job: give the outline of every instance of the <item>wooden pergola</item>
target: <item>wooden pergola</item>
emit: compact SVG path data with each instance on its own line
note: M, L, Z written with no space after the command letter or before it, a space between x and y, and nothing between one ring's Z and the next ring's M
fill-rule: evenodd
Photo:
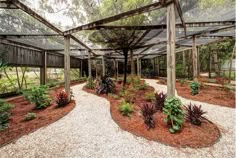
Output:
M187 47L192 50L193 58L193 75L196 80L198 73L197 57L198 59L197 46L202 44L197 43L198 38L207 37L215 38L215 41L223 40L226 38L234 38L234 35L217 35L213 36L215 33L235 28L235 20L219 21L191 22L185 22L180 4L178 0L161 0L158 2L151 4L102 19L86 24L64 31L61 30L52 24L29 7L18 0L0 0L0 8L5 9L20 9L55 32L55 33L24 34L24 33L17 34L11 33L4 33L0 34L0 43L17 46L25 48L26 47L35 50L43 52L42 57L42 65L40 73L41 79L41 83L45 84L46 80L47 60L47 53L64 51L64 61L65 91L70 95L70 80L71 56L71 51L81 51L85 52L88 63L88 77L92 77L91 66L91 59L100 56L102 56L103 70L103 76L105 73L105 67L104 56L114 60L117 68L117 61L114 59L123 59L121 55L121 48L91 48L72 34L85 30L139 30L143 31L139 38L132 42L132 46L130 50L131 66L131 74L134 74L134 57L136 57L137 63L137 74L141 75L141 68L140 61L143 57L151 55L160 55L166 52L167 56L167 93L168 97L175 96L175 82L176 78L175 69L175 60L176 48L183 46ZM166 19L166 24L153 25L127 26L122 26L106 25L109 23L130 17L160 9L163 8L167 8ZM59 48L45 49L41 47L26 43L22 43L12 39L17 38L23 38L26 37L33 37L37 38L42 37L59 37L64 39L64 48ZM154 35L147 40L150 41L165 32L166 36L166 40L156 41L154 43L142 44L142 42L152 30L156 31ZM166 49L155 52L147 53L146 52L156 46L166 44ZM199 31L187 32L186 28L196 28L199 27L212 28ZM71 48L71 40L75 41L81 47L77 48ZM176 28L179 29L183 28L184 32L183 34L176 36ZM181 23L176 23L176 19L175 10L178 13ZM109 52L109 55L102 55L96 53L96 51ZM192 43L190 46L185 43L180 43L187 39ZM143 49L143 50L137 53L133 51ZM75 54L74 58L76 58Z

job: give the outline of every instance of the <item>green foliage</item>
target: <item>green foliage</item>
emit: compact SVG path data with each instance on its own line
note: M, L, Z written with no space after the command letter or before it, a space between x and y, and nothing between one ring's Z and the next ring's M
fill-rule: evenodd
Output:
M26 100L30 101L30 102L35 104L35 108L38 109L46 108L46 107L50 105L51 99L49 96L47 90L48 92L48 87L49 86L44 85L40 86L34 87L29 90L25 91L23 91L23 96L24 96Z
M181 108L182 103L181 102L178 98L174 97L167 99L164 104L163 112L166 116L165 120L164 121L171 125L171 129L170 127L169 130L171 133L174 133L180 130L184 121L184 116L185 116L184 112Z
M132 112L135 111L133 109L133 105L129 103L128 103L124 100L122 100L122 102L120 106L119 107L119 111L123 114L121 115L130 117Z
M11 114L9 111L11 110L9 109L11 109L15 106L12 106L12 105L5 102L4 100L0 99L0 131L8 127L8 124L7 124L9 120L9 118Z
M144 96L145 100L146 100L150 102L152 102L154 100L155 96L154 92L147 92L147 94L146 92Z
M139 85L139 90L146 90L148 85L144 82L143 84Z
M199 83L195 81L193 82L191 82L190 85L192 95L195 95L199 93Z
M124 99L126 102L133 103L135 96L135 91L131 90L126 90L128 91L125 91L124 95Z
M94 82L92 78L88 78L86 83L85 87L89 89L94 89L95 87L95 86Z
M179 81L181 86L185 86L184 85L186 81L185 79L180 79Z
M125 87L122 87L122 88L119 93L119 96L124 97L126 93Z
M184 71L184 67L183 64L176 64L176 76L181 78L185 77Z
M29 121L35 119L37 117L36 114L37 113L31 113L29 112L25 115L24 120L25 121Z

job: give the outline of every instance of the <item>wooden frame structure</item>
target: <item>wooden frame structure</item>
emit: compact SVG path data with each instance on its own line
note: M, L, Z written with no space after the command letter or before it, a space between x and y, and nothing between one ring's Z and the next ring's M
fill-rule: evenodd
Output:
M84 30L131 30L146 30L135 42L133 41L130 43L131 47L132 74L134 74L134 61L133 59L136 55L137 59L137 71L138 75L141 75L141 65L139 62L143 57L148 55L152 55L152 53L147 54L143 54L144 52L157 45L166 43L168 49L157 52L161 54L166 51L167 53L167 84L168 90L167 95L171 97L171 96L175 96L175 48L176 48L175 43L176 41L175 28L184 28L185 34L186 35L180 38L188 38L193 40L192 48L193 52L194 77L196 78L197 74L197 57L196 38L199 36L204 36L208 37L211 36L207 33L214 33L226 29L230 29L235 28L235 21L232 20L228 21L220 21L198 22L190 22L186 23L184 20L182 11L178 0L164 0L138 8L125 12L106 18L83 25L74 28L63 32L27 6L18 0L8 0L0 2L0 8L11 9L20 9L52 30L57 33L51 34L0 34L0 43L16 44L22 46L38 50L45 52L50 51L64 51L64 58L65 80L65 89L68 94L68 99L70 96L70 79L69 75L70 67L70 61L71 51L87 51L89 77L92 77L91 70L91 58L98 56L94 51L112 51L109 55L116 53L120 54L121 48L104 48L106 49L91 48L89 47L72 34ZM167 24L154 25L144 26L119 26L103 25L105 24L126 18L159 9L167 6ZM24 43L22 43L11 40L11 38L34 37L57 37L59 36L64 37L64 49L55 49L47 50L43 48ZM162 33L165 28L166 30L167 40L150 44L140 45L141 41L149 34L151 30L161 30L156 35L149 39L150 40L155 37ZM186 34L186 27L221 27L211 30L206 30L190 34ZM42 67L41 78L41 82L43 85L46 81L46 75L47 63L44 55L44 66ZM70 48L70 39L78 43L82 48ZM182 22L175 24L175 12L176 10ZM144 48L144 50L137 54L134 53L133 50ZM102 55L103 67L103 75L105 72L104 55ZM109 56L107 58L120 58L122 57Z

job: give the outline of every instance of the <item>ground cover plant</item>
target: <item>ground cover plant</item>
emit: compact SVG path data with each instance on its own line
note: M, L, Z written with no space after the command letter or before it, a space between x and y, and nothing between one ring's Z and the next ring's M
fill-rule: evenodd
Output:
M120 106L119 107L119 111L120 111L122 115L130 117L132 112L134 111L133 106L132 104L128 103L124 100L122 100L122 102Z
M25 115L24 120L25 121L29 121L35 119L37 117L36 114L37 113L29 112Z

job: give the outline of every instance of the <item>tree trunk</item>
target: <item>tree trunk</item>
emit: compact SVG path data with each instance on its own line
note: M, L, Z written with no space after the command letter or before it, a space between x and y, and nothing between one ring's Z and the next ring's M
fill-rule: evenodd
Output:
M231 77L232 65L232 61L234 56L236 45L236 43L233 49L233 51L230 58L229 63L230 64L229 69L229 84L231 81Z

